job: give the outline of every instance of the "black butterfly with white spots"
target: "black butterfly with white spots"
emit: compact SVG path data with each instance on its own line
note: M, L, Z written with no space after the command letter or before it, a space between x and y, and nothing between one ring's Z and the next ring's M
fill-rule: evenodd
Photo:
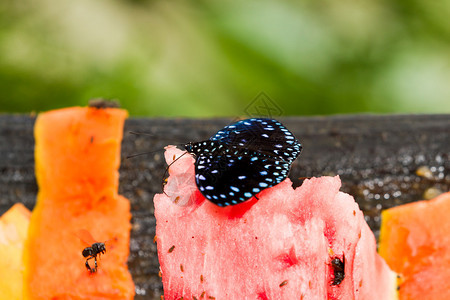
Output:
M251 118L234 123L223 128L208 140L200 142L186 144L184 148L196 158L195 167L195 177L197 186L202 194L209 200L219 206L234 205L246 201L262 191L279 183L287 178L291 165L301 152L302 146L292 133L277 120L264 118Z

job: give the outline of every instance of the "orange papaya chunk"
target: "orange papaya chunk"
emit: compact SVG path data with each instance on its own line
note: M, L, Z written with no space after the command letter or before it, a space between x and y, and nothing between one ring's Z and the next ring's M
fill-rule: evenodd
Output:
M24 256L25 272L24 276L25 284L24 291L25 299L132 299L134 295L134 284L126 266L129 252L130 224L130 205L127 199L118 195L118 170L120 162L120 151L124 121L128 113L122 109L108 108L103 109L74 107L39 114L35 124L35 146L36 176L39 188L36 205L32 214ZM86 259L82 255L82 250L93 242L81 240L78 234L81 230L87 230L97 241L106 243L106 253L98 257L98 270L94 273L89 272L85 266ZM88 261L93 268L94 259Z
M13 206L5 213L0 218L0 299L5 299L16 300L23 299L23 269L22 254L27 234L30 216L30 211L22 204L17 203Z
M400 275L399 282L399 299L425 299L429 300L450 299L450 191L433 199L406 204L386 210L382 212L382 222L380 235L379 252L391 268Z

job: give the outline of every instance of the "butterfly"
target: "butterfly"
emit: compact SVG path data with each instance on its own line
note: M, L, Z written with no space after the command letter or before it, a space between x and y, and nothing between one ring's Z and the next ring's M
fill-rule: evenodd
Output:
M301 152L302 146L292 133L277 120L265 118L252 118L250 119L242 120L227 126L220 130L208 140L199 142L187 143L184 147L186 151L195 157L195 178L196 184L201 193L209 200L219 206L225 206L238 204L250 199L265 189L274 186L287 178L291 165Z

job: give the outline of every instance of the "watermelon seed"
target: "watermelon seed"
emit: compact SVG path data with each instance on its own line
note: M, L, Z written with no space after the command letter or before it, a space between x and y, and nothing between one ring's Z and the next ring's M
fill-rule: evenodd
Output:
M357 211L353 210L353 215L356 216L356 212Z
M197 300L198 299L194 296L192 296L193 298L193 300Z
M168 253L172 253L175 248L175 245L173 245L173 246L169 248Z
M183 264L180 264L180 268L181 272L184 272L184 269Z
M155 234L153 241L155 244L157 240L157 236Z
M203 291L200 297L202 299L203 299L206 293L207 292Z
M158 275L161 279L162 277L162 272L160 271L159 270Z
M204 278L202 274L200 277L201 284L202 283L204 282Z
M308 283L310 290L312 288L312 284L310 280Z
M174 201L175 205L176 204L179 202L180 198L180 196L177 196Z
M209 299L216 299L216 298L212 296L208 296Z
M279 286L280 288L288 284L288 280L283 281L282 284L281 282Z

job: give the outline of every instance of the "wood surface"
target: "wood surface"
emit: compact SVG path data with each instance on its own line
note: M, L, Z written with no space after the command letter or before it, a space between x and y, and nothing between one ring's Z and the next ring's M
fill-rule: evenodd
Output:
M292 167L290 177L296 185L300 185L303 177L330 175L340 175L342 182L342 190L354 196L363 211L372 230L378 235L381 209L429 197L432 193L450 191L449 159L450 153L450 115L349 115L345 116L279 118L282 123L293 132L303 145L303 152ZM166 166L163 160L163 146L170 144L180 144L207 139L224 126L231 123L233 119L140 119L132 118L126 121L124 138L122 146L122 163L120 171L120 193L130 199L133 217L132 224L129 265L136 287L136 299L159 299L163 292L161 281L158 275L159 268L156 251L156 246L153 242L155 231L154 209L152 200L155 193L161 192L161 185ZM35 117L27 115L0 115L0 214L17 202L22 202L31 210L34 206L37 190L34 174L34 147L33 128ZM149 151L154 152L126 160L126 156ZM153 135L133 135L129 131L145 132Z

